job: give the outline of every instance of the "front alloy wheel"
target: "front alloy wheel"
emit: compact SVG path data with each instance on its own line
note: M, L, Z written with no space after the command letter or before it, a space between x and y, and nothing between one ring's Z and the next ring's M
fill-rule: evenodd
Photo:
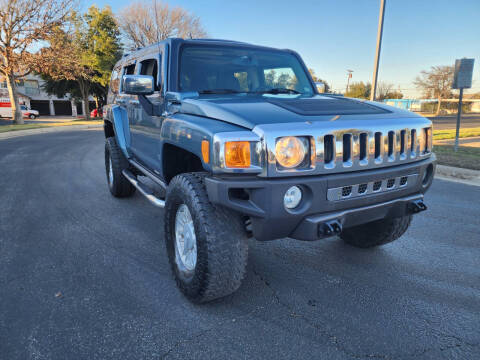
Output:
M171 267L178 286L184 295L193 302L200 303L209 301L229 295L238 289L245 274L248 255L247 235L242 217L238 214L228 209L213 204L209 201L204 182L205 173L186 173L175 176L171 181L167 189L164 216L165 236L167 252Z
M183 272L186 277L188 277L192 275L196 265L197 259L197 249L194 225L191 214L188 208L185 204L181 204L177 211L175 221L175 260L179 270Z

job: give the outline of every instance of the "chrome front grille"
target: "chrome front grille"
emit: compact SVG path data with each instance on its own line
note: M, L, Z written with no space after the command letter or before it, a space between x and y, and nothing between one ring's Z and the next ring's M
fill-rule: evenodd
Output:
M421 136L417 138L417 129L408 129L392 130L385 132L363 132L355 131L336 134L328 134L323 137L323 154L317 154L317 163L323 164L324 169L352 168L355 165L362 166L387 164L392 163L401 162L408 159L416 159L425 156L431 152L431 145L428 145L428 135L429 129L425 128L420 129Z
M300 175L336 173L371 169L403 164L420 160L431 155L432 145L431 123L427 118L405 118L384 120L324 121L316 122L268 124L257 126L254 130L264 141L264 149L267 153L266 166L261 176L296 176ZM283 136L302 136L310 137L314 153L311 157L313 164L309 169L281 169L277 168L274 150L276 139Z

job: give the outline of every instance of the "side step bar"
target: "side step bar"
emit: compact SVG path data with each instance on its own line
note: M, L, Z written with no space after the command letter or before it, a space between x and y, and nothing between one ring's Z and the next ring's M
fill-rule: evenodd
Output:
M167 188L167 185L154 174L149 170L147 169L142 165L136 161L132 159L133 160L129 160L130 164L131 164L146 176L150 178L151 180L155 182L159 185L165 189Z
M155 206L160 208L164 208L165 206L165 201L161 199L156 197L150 188L138 181L131 171L127 170L123 170L122 173L129 182L148 200Z

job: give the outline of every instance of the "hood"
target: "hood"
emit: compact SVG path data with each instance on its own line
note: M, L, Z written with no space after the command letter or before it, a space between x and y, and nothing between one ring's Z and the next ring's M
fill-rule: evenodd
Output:
M178 108L179 112L216 119L244 127L252 130L256 125L277 123L338 121L347 120L375 120L409 117L419 117L419 115L379 103L335 96L316 95L307 97L295 95L267 95L235 94L234 95L210 96L194 99L190 98L182 100Z

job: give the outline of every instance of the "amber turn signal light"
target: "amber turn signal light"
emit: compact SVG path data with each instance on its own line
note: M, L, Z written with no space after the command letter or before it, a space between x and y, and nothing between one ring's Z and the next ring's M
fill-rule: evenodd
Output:
M225 163L227 167L232 168L246 168L250 167L251 163L250 154L250 143L247 141L234 141L230 142L225 142Z
M209 141L207 140L202 140L201 146L201 150L204 163L209 163Z

